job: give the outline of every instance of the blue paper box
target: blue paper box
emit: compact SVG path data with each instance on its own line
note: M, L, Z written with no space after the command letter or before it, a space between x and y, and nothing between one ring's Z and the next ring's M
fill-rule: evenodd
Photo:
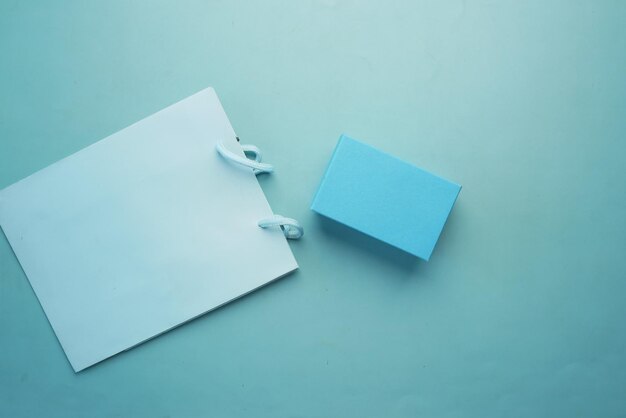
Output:
M446 221L460 191L461 186L437 176L343 134L339 140L311 206L313 211L353 228L423 259L429 259Z

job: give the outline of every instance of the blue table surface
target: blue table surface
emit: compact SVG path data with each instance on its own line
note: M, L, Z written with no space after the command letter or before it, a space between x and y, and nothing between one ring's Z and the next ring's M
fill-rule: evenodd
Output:
M622 1L288 1L177 1L35 2L5 0L0 3L0 189L206 86L215 87L239 137L260 147L277 172L259 180L274 211L299 219L306 229L304 240L290 243L301 270L230 305L75 375L6 239L0 234L0 416L5 417L328 417L625 417L626 413L626 65L626 2ZM345 133L464 186L430 261L425 262L311 213L309 206L340 133Z

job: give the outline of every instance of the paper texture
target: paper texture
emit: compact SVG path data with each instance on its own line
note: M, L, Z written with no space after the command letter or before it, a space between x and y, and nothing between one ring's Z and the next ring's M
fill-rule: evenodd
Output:
M209 88L175 104L48 167L0 191L0 223L48 318L74 370L78 371L140 343L249 292L297 268L297 264L281 231L260 229L257 224L258 219L272 215L272 211L252 171L226 163L215 151L215 143L221 139L230 150L242 153L234 133L214 91Z

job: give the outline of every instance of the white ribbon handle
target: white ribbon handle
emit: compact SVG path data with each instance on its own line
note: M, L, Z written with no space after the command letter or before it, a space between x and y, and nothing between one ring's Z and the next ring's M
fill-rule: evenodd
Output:
M242 156L230 151L224 146L223 142L219 141L216 145L216 149L219 154L228 161L252 169L255 175L266 173L270 173L274 170L273 165L261 162L262 158L262 154L259 148L253 145L241 144L241 147L245 153L254 155L254 160ZM265 229L272 227L280 227L287 239L298 239L302 237L304 233L303 228L297 220L279 215L274 215L268 218L262 219L258 222L258 226Z
M303 228L297 220L290 218L284 217L280 215L274 215L270 217L263 219L258 222L258 226L262 228L276 227L277 226L281 228L286 238L295 240L300 238L303 236L304 232Z
M273 165L261 162L262 157L260 149L253 145L246 145L242 144L241 146L244 152L254 154L254 160L241 156L232 152L225 147L222 141L219 141L216 146L217 152L224 158L229 161L252 169L255 175L266 173L270 173L274 171Z

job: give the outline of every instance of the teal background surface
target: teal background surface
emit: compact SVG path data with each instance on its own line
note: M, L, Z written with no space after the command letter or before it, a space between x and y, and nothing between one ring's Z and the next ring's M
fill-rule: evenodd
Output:
M4 187L206 86L214 86L240 138L261 147L277 173L259 180L275 212L298 218L307 229L303 240L291 244L301 270L239 301L78 374L73 373L5 237L0 238L0 416L7 417L266 417L626 417L626 187L626 1L247 1L92 1L36 2L1 0L0 5L0 187ZM338 137L342 131L464 186L430 262L426 263L317 216L308 208Z

